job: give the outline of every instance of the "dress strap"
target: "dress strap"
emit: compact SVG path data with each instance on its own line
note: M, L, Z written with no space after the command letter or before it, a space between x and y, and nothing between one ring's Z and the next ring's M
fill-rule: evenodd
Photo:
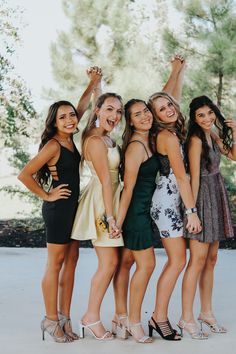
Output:
M149 159L149 155L148 152L144 143L139 140L133 140L129 142L128 145L134 142L138 142L143 145L144 149L145 149L147 156Z

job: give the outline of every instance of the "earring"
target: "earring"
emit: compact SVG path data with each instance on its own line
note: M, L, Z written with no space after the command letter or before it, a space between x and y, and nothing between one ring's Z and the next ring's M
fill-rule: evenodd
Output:
M95 122L95 127L98 128L100 127L100 121L98 117L97 118Z

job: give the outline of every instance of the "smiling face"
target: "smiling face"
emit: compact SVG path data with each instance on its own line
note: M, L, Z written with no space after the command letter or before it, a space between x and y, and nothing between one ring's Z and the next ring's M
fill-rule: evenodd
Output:
M168 124L173 124L177 121L178 117L178 114L175 108L175 107L171 101L164 97L157 97L153 102L153 107L155 111L156 115L161 122Z
M107 98L106 98L101 107L96 107L95 111L99 120L99 122L100 128L104 129L107 132L111 132L116 125L120 122L122 115L122 104L118 98L113 97L109 97Z
M195 112L195 122L204 130L202 131L208 132L210 131L214 124L216 119L216 116L214 112L209 106L205 105L202 107L198 108Z
M146 105L142 102L136 102L131 106L129 110L130 112L130 125L135 129L139 131L145 131L149 130L152 126L153 121L153 117L152 114Z
M75 112L73 107L68 105L63 105L58 108L56 116L56 120L55 125L59 133L72 134L75 130L76 129L78 124L78 120Z

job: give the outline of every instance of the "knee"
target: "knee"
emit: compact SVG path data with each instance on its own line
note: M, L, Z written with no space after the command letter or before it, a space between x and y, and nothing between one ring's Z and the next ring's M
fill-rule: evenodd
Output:
M190 256L189 266L191 266L198 270L199 271L200 271L204 268L206 261L206 257L204 256L197 256L199 257L195 257L191 259L191 258Z
M176 265L175 263L175 268L179 274L183 271L186 265L186 258L183 258L185 259L181 259Z
M206 263L206 267L210 268L214 268L216 264L217 260L217 255L212 255L208 257L205 263Z
M110 260L105 262L101 264L99 264L99 269L102 271L107 274L108 273L113 274L116 270L118 266L118 258L113 258L115 259L110 259Z
M141 269L144 273L145 271L145 274L151 275L153 272L155 268L156 263L155 260L156 259L154 259L150 260L150 261L143 264L142 263Z
M48 261L47 265L47 269L51 271L54 271L59 272L61 269L65 259L65 256L63 255L59 255L59 256L55 258Z
M119 267L122 268L124 268L129 271L134 263L134 261L133 257L128 257L124 259L123 258L120 264L119 262Z

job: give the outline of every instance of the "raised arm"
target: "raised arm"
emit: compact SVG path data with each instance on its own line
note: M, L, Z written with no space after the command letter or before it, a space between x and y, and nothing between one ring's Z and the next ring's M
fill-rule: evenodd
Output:
M125 164L124 183L124 187L121 196L118 213L117 222L117 226L121 229L129 207L132 198L134 186L135 186L140 166L144 159L144 149L141 144L137 142L133 142L133 143L129 145L125 154Z
M101 84L102 72L100 68L96 67L92 67L87 70L87 74L90 79L89 83L87 87L81 97L78 103L77 108L78 113L79 117L79 122L85 112L88 108L91 97L93 94L93 105L97 98L101 93Z
M166 84L165 85L162 90L163 91L168 93L172 96L179 102L180 102L182 94L183 82L185 67L185 61L182 56L177 55L171 60L172 70Z

